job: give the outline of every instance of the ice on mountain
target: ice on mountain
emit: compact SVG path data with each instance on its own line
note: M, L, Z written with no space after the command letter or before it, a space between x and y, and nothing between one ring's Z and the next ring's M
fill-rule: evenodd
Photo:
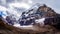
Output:
M2 6L0 6L0 15L4 18L6 18L7 14L6 11L6 7Z
M45 18L40 18L42 19L36 19L35 22L41 24L39 25L44 25L44 22Z

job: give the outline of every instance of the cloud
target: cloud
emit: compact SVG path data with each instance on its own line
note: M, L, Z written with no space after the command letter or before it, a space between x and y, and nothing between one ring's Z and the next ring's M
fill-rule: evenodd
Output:
M10 8L15 7L20 8L18 7L22 8L25 8L26 9L30 8L30 5L26 3L22 2L23 3L13 3L9 4Z
M0 0L0 5L5 6L6 6L6 0Z
M0 11L6 11L6 7L2 6L0 6Z

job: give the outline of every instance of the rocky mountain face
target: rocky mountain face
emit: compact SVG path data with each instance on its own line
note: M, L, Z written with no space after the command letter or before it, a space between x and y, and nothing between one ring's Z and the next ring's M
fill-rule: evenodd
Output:
M46 24L49 23L51 25L52 22L54 23L56 21L56 22L60 20L60 16L59 16L60 14L58 14L54 10L49 7L47 7L45 4L39 7L38 7L38 9L35 7L35 8L30 9L28 12L23 12L21 16L23 17L19 20L19 22L21 25L30 25L32 22L34 24L36 23L36 20L39 20L44 22L44 24ZM49 22L47 20L49 20ZM22 23L22 22L24 22ZM24 23L26 23L24 24ZM23 20L23 21L22 21ZM29 21L30 21L30 22ZM28 23L29 22L29 23ZM51 22L51 23L50 23Z
M49 7L48 8L45 4L39 7L37 8L39 9L34 10L33 7L30 11L29 9L28 12L23 12L21 16L23 17L18 20L20 25L22 26L25 25L31 25L32 22L33 24L32 25L32 29L24 29L15 27L12 25L10 25L3 20L1 16L0 19L0 34L60 34L59 27L60 29L59 25L60 27L60 15L59 17L60 14L57 14L54 10ZM39 22L37 23L36 24L35 20L40 19L42 18L45 18L43 22L41 23L44 23L42 27L41 24ZM24 25L24 23L25 23L25 24Z

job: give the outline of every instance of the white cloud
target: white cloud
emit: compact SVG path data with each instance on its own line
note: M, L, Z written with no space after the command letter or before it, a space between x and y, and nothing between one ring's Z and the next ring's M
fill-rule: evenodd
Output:
M34 2L32 0L28 0L29 5L30 4Z
M6 11L6 7L2 6L0 6L0 11Z
M9 4L10 8L15 7L20 8L18 7L22 8L25 8L26 9L30 8L30 5L27 3L21 2L23 3L13 3Z

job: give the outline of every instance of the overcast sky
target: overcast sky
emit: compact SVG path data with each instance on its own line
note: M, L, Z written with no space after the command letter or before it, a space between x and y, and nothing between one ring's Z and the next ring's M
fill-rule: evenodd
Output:
M36 3L45 4L53 9L58 13L60 13L59 10L60 12L60 0L0 0L0 5L5 7L9 5L8 4L16 2L20 2L18 3L23 2L30 4L31 5L32 5ZM21 4L20 3L20 5L21 5Z

